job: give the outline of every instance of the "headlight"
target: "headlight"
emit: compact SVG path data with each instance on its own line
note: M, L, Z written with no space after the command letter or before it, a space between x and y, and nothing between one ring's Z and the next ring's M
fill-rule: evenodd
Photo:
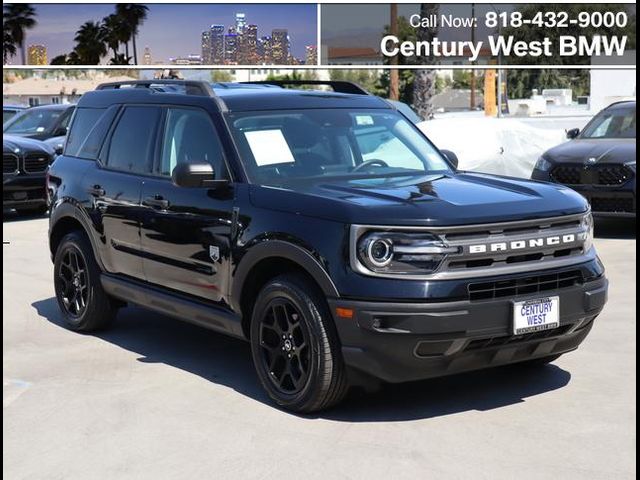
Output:
M534 167L534 169L538 170L547 171L551 169L552 164L542 156L541 155L537 161Z
M370 232L360 237L357 243L357 258L366 269L376 273L401 274L426 274L433 273L440 265L448 253L455 253L459 252L459 247L449 247L438 237L431 234L415 233Z
M594 220L591 212L583 217L581 222L585 232L584 242L583 246L584 252L588 252L592 248L593 244L594 234Z

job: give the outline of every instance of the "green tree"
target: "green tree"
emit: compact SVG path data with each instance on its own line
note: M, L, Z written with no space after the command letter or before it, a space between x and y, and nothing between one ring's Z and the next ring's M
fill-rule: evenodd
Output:
M145 5L137 4L116 4L116 15L122 19L124 24L128 26L128 39L132 40L133 57L134 65L138 64L137 50L136 43L136 38L139 32L139 27L143 24L147 17L148 9ZM125 53L127 57L129 56L128 47L128 40L127 40Z
M22 66L27 64L25 44L26 38L26 31L34 27L38 23L35 19L36 13L35 9L29 4L5 4L3 7L3 26L4 32L8 32L10 35L4 35L5 40L9 39L10 42L8 46L9 50L3 47L3 55L7 52L13 50L15 55L16 46L20 49Z
M211 82L217 83L230 82L234 82L234 77L229 70L216 70L211 70L210 76Z
M425 119L431 118L435 112L432 100L436 93L436 81L437 73L434 68L417 70L413 84L413 106L419 116ZM435 25L428 27L422 27L417 30L417 37L418 41L430 41L438 35L438 27ZM435 3L421 3L420 16L426 18L439 15L439 4ZM434 65L436 61L434 55L430 55L422 61L428 65Z
M529 98L533 89L541 90L545 88L571 88L575 95L586 95L589 91L589 70L563 70L551 68L547 70L507 70L508 95L512 98ZM506 28L501 31L502 36L513 36L515 41L522 40L529 42L536 40L540 41L546 37L550 39L552 43L557 45L560 36L569 34L582 35L588 38L594 35L615 36L628 35L627 49L635 49L636 39L635 29L636 25L635 13L628 10L630 20L625 28L613 27L615 28L595 27L560 29L544 29L530 24L521 26L517 28ZM587 56L562 57L555 55L551 57L509 57L509 64L547 64L552 62L557 65L588 65L591 59ZM557 12L562 11L567 12L570 18L576 18L580 12L603 12L611 8L608 4L559 4L545 4L545 11ZM525 4L518 7L517 11L521 12L524 18L533 18L539 10L539 4Z
M9 30L6 25L6 22L3 21L3 64L6 64L8 59L14 56L17 52L14 40Z
M98 22L88 21L83 24L76 33L74 40L76 44L74 51L77 55L80 64L87 65L96 65L100 63L100 59L107 53L107 49L103 30Z
M124 65L129 64L130 57L126 51L124 55L119 53L120 45L128 42L130 35L128 26L123 18L115 14L111 14L103 19L101 28L102 28L105 41L108 47L112 52L113 57L111 63L118 65Z
M342 81L347 81L355 83L359 85L369 92L376 95L387 96L389 93L380 87L380 78L382 73L380 70L360 69L349 69L345 70L341 69L333 69L329 72L331 80Z

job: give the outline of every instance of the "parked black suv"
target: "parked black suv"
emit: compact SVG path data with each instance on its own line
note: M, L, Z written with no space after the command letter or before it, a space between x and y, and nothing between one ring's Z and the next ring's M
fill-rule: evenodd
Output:
M532 175L532 179L556 182L567 185L579 192L589 200L593 214L599 216L636 217L636 101L625 101L612 104L597 114L585 127L581 132L578 128L567 131L567 136L571 141L552 148L543 154L536 164Z
M46 172L55 155L53 148L41 141L8 135L3 135L3 210L13 208L20 214L44 214L48 208L48 196L46 190Z
M33 107L23 110L8 120L3 126L3 134L7 134L41 140L45 140L55 137L65 136L75 105L71 104L52 104Z
M579 347L606 302L607 281L592 244L592 219L585 199L567 187L458 171L418 129L387 102L368 94L296 90L232 84L216 86L194 81L137 81L104 85L82 97L73 118L64 153L52 165L48 182L53 198L49 232L57 300L69 328L85 332L107 326L119 306L136 304L250 341L258 377L272 399L290 410L309 412L335 404L343 397L354 371L398 383L517 362L545 363Z

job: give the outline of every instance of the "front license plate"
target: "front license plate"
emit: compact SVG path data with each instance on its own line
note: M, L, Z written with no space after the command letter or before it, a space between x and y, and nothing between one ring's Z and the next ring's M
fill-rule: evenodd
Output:
M559 297L556 296L518 302L514 302L513 323L513 331L514 335L519 335L551 329L559 327Z

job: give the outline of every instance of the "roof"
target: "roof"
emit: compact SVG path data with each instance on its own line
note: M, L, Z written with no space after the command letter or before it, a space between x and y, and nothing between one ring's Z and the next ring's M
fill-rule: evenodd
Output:
M632 106L635 107L636 101L634 100L623 100L614 103L605 108L607 109L605 110L610 110L620 108L627 108Z
M306 109L334 108L391 109L390 105L380 98L370 95L336 93L317 90L300 90L258 85L236 85L231 84L219 85L213 84L214 96L198 95L188 95L179 92L169 93L147 88L128 88L101 90L87 93L81 99L78 105L96 108L103 108L112 104L132 102L156 104L176 103L176 94L180 98L179 103L186 105L201 105L203 101L212 101L220 110L235 111Z
M81 95L87 92L95 89L97 85L105 81L105 79L81 79L67 78L63 79L55 78L48 78L28 77L30 78L21 79L11 83L3 83L3 96L25 96L29 95L34 96L52 95L50 96L63 95ZM117 77L110 77L108 81L122 81L133 80L132 78L123 76Z
M328 52L328 59L355 58L376 58L380 57L380 53L373 49L369 47L329 47Z

